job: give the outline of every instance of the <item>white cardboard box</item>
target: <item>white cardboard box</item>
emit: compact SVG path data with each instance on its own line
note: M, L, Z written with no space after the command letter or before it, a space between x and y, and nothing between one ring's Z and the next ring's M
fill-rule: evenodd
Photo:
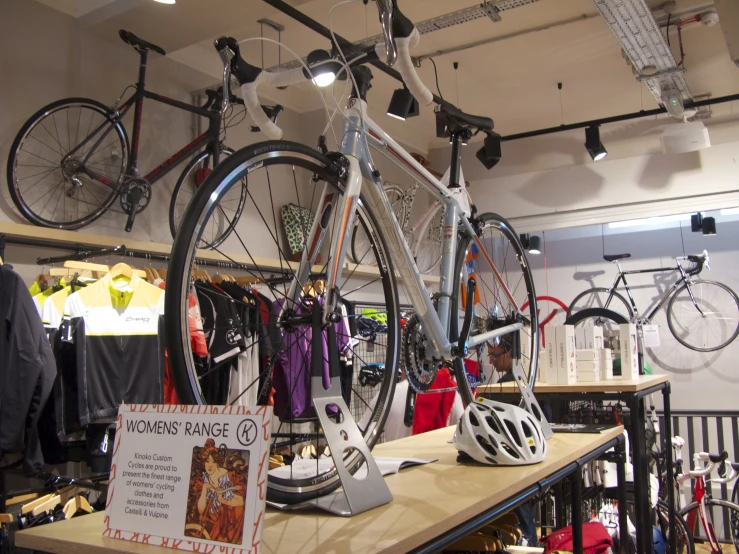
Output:
M609 380L614 379L613 372L613 362L611 350L610 348L604 348L600 350L601 378L604 380Z
M600 374L599 370L597 371L582 371L578 369L577 376L577 383L588 382L600 382Z
M576 352L576 362L585 361L598 361L598 351L594 349L577 349Z
M545 347L544 352L547 362L546 361L547 371L546 382L551 385L558 385L558 376L556 350L556 326L546 326L544 331Z
M537 383L546 383L548 376L548 363L547 359L546 352L541 352L538 361Z
M575 349L575 330L574 326L568 325L563 325L555 327L555 333L557 362L558 384L576 384L577 381Z
M603 348L603 329L600 327L576 327L576 349L580 350L595 349Z
M577 361L576 364L577 373L584 372L596 372L600 373L600 364L596 361Z
M638 379L639 375L638 362L638 350L636 325L629 323L619 325L620 332L621 358L621 378L625 380L633 380Z

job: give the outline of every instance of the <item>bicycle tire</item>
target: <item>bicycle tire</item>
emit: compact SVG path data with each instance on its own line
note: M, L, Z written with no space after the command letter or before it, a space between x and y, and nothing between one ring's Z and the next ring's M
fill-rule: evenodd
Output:
M708 518L710 519L709 524L714 527L712 519L713 511L709 508L715 508L723 510L728 510L729 514L729 531L732 537L723 537L731 540L737 553L739 554L739 505L732 502L719 499L712 498L706 501L706 505L709 510L707 513ZM688 515L699 507L698 502L692 502L680 510L680 515L686 522L689 521ZM694 536L694 531L689 529Z
M510 286L511 282L505 282L509 289L516 289L519 294L513 297L521 307L525 301L529 303L526 315L529 321L528 330L529 342L527 350L529 354L527 359L522 360L523 368L529 387L533 390L535 386L539 347L538 318L534 282L524 249L518 235L504 218L494 213L485 213L477 217L480 236L485 244L493 244L492 236L495 232L510 243L510 249L498 243L500 250L488 253L502 276L506 275L509 260L521 274L516 283L523 281L525 292L520 292L520 288ZM462 281L468 251L473 239L460 240L455 267L455 275L451 301L450 338L454 343L458 339L460 331L460 317L464 310L460 299L462 287L468 284ZM481 290L479 303L473 306L477 314L489 319L492 311L502 318L512 315L513 307L509 300L505 300L488 285L482 281L483 271L477 271L477 289ZM468 373L462 358L456 357L453 366L460 395L465 406L473 401L475 394L473 390L475 378ZM483 256L479 261L480 270L487 266ZM475 307L483 303L487 306L480 310ZM481 379L480 384L490 384L487 379ZM491 230L490 236L485 235L485 229ZM497 312L491 306L500 308ZM475 259L475 268L479 265ZM489 302L495 300L494 305Z
M695 547L692 535L688 529L686 522L678 512L674 512L675 526L677 530L676 544L677 548L676 554L695 554ZM656 508L659 526L665 538L666 545L669 545L669 510L666 502L659 500Z
M676 302L688 302L680 297L688 288L688 284L684 284L672 294L667 309L667 320L669 329L677 341L691 350L702 352L709 352L722 349L735 340L739 333L739 298L734 291L722 283L698 279L690 281L691 288L700 286L701 290L700 296L696 290L691 291L697 302L706 302L704 292L706 287L717 287L727 293L728 297L715 302L716 306L705 305L710 308L731 310L726 317L721 316L716 319L720 322L733 322L726 328L727 338L718 345L701 347L683 337L686 326L677 321ZM688 328L687 338L694 334ZM709 335L705 332L703 338ZM688 311L692 311L688 304ZM706 321L705 317L700 320ZM732 330L731 325L735 325ZM699 341L701 337L697 337Z
M69 230L77 229L88 225L103 215L115 201L126 173L130 154L130 146L128 137L124 127L119 121L113 123L114 116L110 108L95 100L81 97L72 97L54 102L40 109L21 127L12 144L8 158L7 173L7 184L12 201L23 217L28 221L38 226ZM120 166L121 171L117 178L118 183L113 187L103 186L111 191L109 195L100 202L98 207L84 216L73 219L69 221L56 221L44 218L31 207L42 198L47 198L47 202L39 212L43 213L49 201L53 200L57 187L62 186L56 206L63 197L71 198L79 190L85 204L89 203L81 186L65 191L64 185L70 181L63 171L60 158L58 168L54 167L57 162L49 159L54 153L64 157L63 136L59 135L55 114L67 106L71 108L76 105L89 109L101 116L100 123L107 119L115 130L120 146L121 162L114 167ZM40 174L19 177L18 168L26 164L19 164L19 156L22 151L46 162L43 166L52 171L39 179L26 192L27 199L20 189L19 180L29 179ZM22 148L26 138L35 138L36 143L44 144L36 137L29 136L40 123L52 139L56 140L59 150L47 145L41 152L44 156L27 151ZM42 195L33 202L29 191L49 176L55 175L58 170L62 178L49 194ZM42 123L50 114L54 123L56 138ZM75 135L84 126L80 108ZM71 135L68 130L68 147L71 148ZM88 187L91 196L97 200L90 187ZM94 162L100 165L105 159ZM92 127L92 115L90 115L90 127ZM67 111L67 126L70 123ZM63 210L67 201L63 201Z
M202 182L198 182L199 179L205 179L205 175L197 175L197 171L207 168L206 176L211 170L206 163L204 167L198 167L208 160L212 160L212 154L208 148L194 156L179 176L170 201L169 212L169 223L172 236L174 239L179 224L192 198ZM244 179L239 196L232 195L227 213L225 209L221 209L221 215L222 221L214 226L218 236L208 242L211 249L220 246L228 237L233 230L241 215L246 198L246 184ZM228 156L233 154L234 150L226 146L221 146L220 156ZM216 235L212 231L211 236ZM184 209L182 206L184 200ZM236 204L234 209L234 200Z
M739 504L739 479L735 481L735 485L733 487L731 499L732 503Z
M574 310L578 301L588 295L592 295L595 293L603 293L607 295L610 291L610 289L603 287L595 287L579 293L570 304L567 311L567 318L571 317L574 313L583 309L589 309L593 306L578 309L580 310ZM613 297L618 300L623 304L624 310L622 311L612 309L613 301L610 303L608 308L602 306L595 306L596 308L609 309L626 316L630 320L633 316L633 309L624 297L616 291L613 291Z
M350 245L350 257L352 262L357 264L375 266L371 256L368 258L370 239L360 225L355 225L352 233ZM393 207L393 211L402 231L405 227L409 215L409 211L405 201L405 192L402 187L394 185L390 185L383 188L390 202ZM393 203L392 195L396 195L396 201Z
M191 273L196 252L197 232L216 208L217 201L246 174L248 187L253 188L264 182L261 173L272 169L283 177L282 171L306 170L305 175L313 175L306 186L322 191L322 180L341 194L344 185L336 176L333 162L321 154L302 144L284 141L270 141L249 146L234 153L217 166L200 187L189 206L174 242L168 275L168 292L165 298L165 308L168 314L166 336L171 372L180 400L186 403L202 404L207 402L202 390L190 347L190 334L188 322L188 302ZM365 201L359 211L360 223L370 235L377 238L374 243L375 257L383 259L378 268L379 293L383 295L388 314L387 321L384 375L377 393L378 397L362 432L367 445L372 448L379 438L392 402L399 352L399 304L394 270L383 232L373 214L367 210ZM329 493L341 484L334 469L306 478L282 478L269 475L267 497L271 502L294 503L312 499ZM249 222L247 242L261 248L262 240L255 220ZM349 471L354 472L359 466L360 458L351 453L344 461ZM285 332L278 330L282 337L275 350L282 354ZM249 253L237 226L233 233ZM267 293L281 293L276 285L268 285ZM259 192L250 189L247 197L253 200ZM334 210L333 218L336 225L340 210ZM265 226L271 224L271 216L262 219ZM306 325L302 323L289 322L300 333L299 325ZM274 433L270 450L276 447ZM263 374L271 376L271 366ZM252 256L252 265L260 263ZM316 425L316 435L323 431ZM342 199L338 199L336 205L341 205ZM281 354L272 356L276 361ZM247 205L244 214L252 207ZM254 275L255 269L248 269Z

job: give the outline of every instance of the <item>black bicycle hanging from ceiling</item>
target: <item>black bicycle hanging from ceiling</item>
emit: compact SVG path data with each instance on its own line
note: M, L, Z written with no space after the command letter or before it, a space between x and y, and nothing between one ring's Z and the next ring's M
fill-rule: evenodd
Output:
M189 202L204 179L223 157L234 152L222 143L222 131L239 122L234 120L245 112L234 114L230 104L243 105L243 100L230 93L230 64L224 63L223 84L218 90L207 90L207 102L202 106L195 106L145 90L147 59L150 53L166 55L163 49L121 29L120 38L140 54L139 76L130 97L121 102L123 95L110 107L88 98L68 98L51 103L37 112L22 126L12 145L7 166L7 179L11 197L22 216L35 225L70 230L81 228L93 222L109 210L127 213L126 232L131 231L136 216L150 204L152 193L151 186L185 160L191 159L178 179L170 201L169 222L173 237ZM145 98L207 118L209 123L207 130L142 177L138 169L139 144L143 107ZM242 211L246 195L246 187L233 188L228 202L222 206L207 232L211 248L221 244L233 229ZM122 120L133 106L134 112L132 141L130 141ZM263 107L273 122L282 110L282 106ZM121 209L113 207L117 198Z
M739 298L734 291L722 283L697 278L705 266L710 269L709 253L704 250L702 254L675 257L677 266L625 271L620 267L619 260L629 258L631 254L603 255L606 261L616 263L618 270L617 276L611 288L598 287L586 290L575 297L568 309L566 324L592 324L605 327L615 324L633 322L642 330L644 325L649 324L658 310L667 302L667 321L669 329L677 341L693 351L708 352L723 349L739 335ZM640 315L625 275L677 271L679 275L675 282L646 314ZM629 300L616 291L622 281Z

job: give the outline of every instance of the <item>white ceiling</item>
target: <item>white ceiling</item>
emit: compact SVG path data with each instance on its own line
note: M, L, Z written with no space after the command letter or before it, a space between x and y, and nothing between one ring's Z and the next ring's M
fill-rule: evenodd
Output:
M424 35L413 55L426 54L487 39L498 39L490 44L435 58L442 95L467 112L493 117L498 132L504 135L657 107L644 85L637 82L623 57L618 43L601 17L594 17L536 32L528 31L580 16L597 14L591 0L542 0L502 13L503 21L496 24L485 18ZM240 39L260 36L260 27L255 20L265 16L285 26L281 42L303 57L314 48L328 48L329 41L258 0L179 0L173 7L148 0L114 0L115 6L105 6L112 0L39 0L68 13L75 13L93 33L115 40L117 28L125 28L167 49L171 58L219 79L220 62L212 45L213 38L227 33ZM711 28L696 23L684 28L683 35L687 72L685 76L692 94L710 93L715 97L739 92L739 70L730 60L720 26ZM431 107L423 108L420 116L402 123L387 117L384 113L394 89L401 85L375 68L375 78L369 96L370 114L393 136L422 150L442 145L445 141L434 138L434 119ZM334 30L354 42L381 32L375 7L358 1L335 9L331 21ZM474 0L400 0L400 7L411 20L419 21L479 3ZM314 87L306 84L279 91L261 91L265 97L301 112L322 109L323 104ZM294 0L290 3L328 27L329 11L338 0ZM261 64L262 48L257 42L242 43L242 55L252 63ZM418 71L426 85L436 92L433 65L426 60ZM264 60L266 68L278 63L277 46L264 44ZM677 11L712 5L708 0L677 0ZM672 36L673 51L679 59L674 28ZM281 61L289 60L292 55L283 50ZM662 0L648 0L655 10ZM107 18L98 16L106 10L112 14ZM269 29L264 36L278 38ZM460 63L455 75L452 63ZM344 83L336 85L337 96ZM561 94L556 85L563 82Z

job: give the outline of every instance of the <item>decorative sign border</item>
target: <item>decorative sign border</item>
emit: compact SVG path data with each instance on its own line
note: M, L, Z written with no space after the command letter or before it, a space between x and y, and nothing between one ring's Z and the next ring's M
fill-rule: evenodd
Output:
M176 539L141 533L114 529L110 527L110 517L107 513L114 497L117 468L116 462L121 438L122 415L123 411L140 413L151 412L163 414L181 413L194 414L213 414L246 415L261 419L264 440L268 441L270 437L272 409L262 405L255 411L248 407L240 406L176 405L121 405L116 424L116 436L109 482L103 531L104 537L204 554L210 554L216 551L220 554L259 554L264 517L268 471L269 467L268 458L269 451L265 450L260 458L257 483L258 495L261 504L255 518L250 548L215 545L193 540Z

